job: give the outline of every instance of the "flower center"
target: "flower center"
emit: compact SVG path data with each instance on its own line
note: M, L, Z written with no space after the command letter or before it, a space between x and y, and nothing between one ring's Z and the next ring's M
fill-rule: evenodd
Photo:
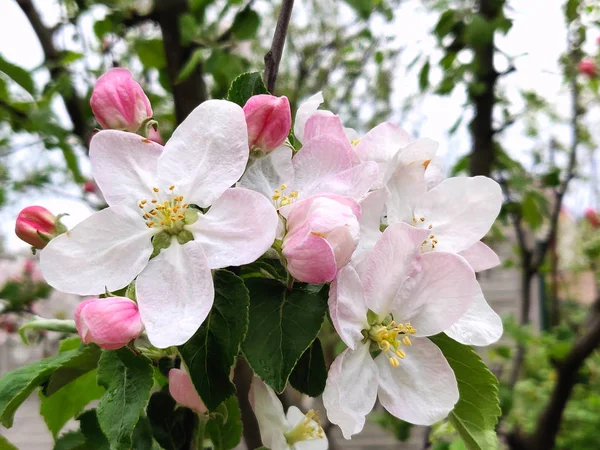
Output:
M421 245L421 251L424 253L431 251L435 249L438 242L436 235L432 233L427 236ZM425 217L422 216L418 217L414 216L413 219L413 226L417 228L427 228L428 230L432 230L433 226L432 224L427 224Z
M277 209L284 206L288 205L298 199L299 192L297 190L293 191L286 195L285 190L286 192L287 188L288 188L286 184L282 184L280 188L275 190L273 196L272 194L272 199Z
M394 367L399 367L399 359L404 359L406 355L401 347L413 345L408 335L412 335L416 333L416 329L412 327L410 323L398 324L389 316L383 321L372 325L370 329L362 331L366 338L370 340L375 348L372 350L381 350L388 358L389 363Z
M324 436L324 431L319 423L318 413L311 409L307 412L302 420L290 431L284 434L287 444L291 446L299 442L311 440L322 439Z
M182 231L185 224L191 224L197 220L198 212L190 207L188 203L184 203L184 195L174 195L175 185L169 187L167 198L161 196L159 188L153 186L153 197L150 201L143 199L139 201L138 206L143 212L142 216L148 228L161 228L171 234L177 234Z

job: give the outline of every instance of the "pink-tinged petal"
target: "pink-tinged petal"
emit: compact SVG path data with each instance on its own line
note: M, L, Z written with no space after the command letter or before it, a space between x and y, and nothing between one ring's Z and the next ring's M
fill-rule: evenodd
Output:
M258 423L262 441L264 445L271 449L286 449L288 446L284 434L286 432L287 425L283 407L273 390L265 384L258 378L254 376L249 395L249 400L255 414Z
M238 184L238 186L261 193L271 202L276 189L280 189L282 184L293 185L294 177L294 170L292 164L292 149L286 146L282 146L274 150L270 153L262 158L253 160Z
M413 345L405 349L406 357L399 361L398 367L392 367L386 355L382 353L375 360L378 369L379 383L378 395L380 403L386 410L399 419L418 425L431 425L446 417L459 399L459 394L455 375L441 351L431 342L425 338L416 338L412 340Z
M500 186L492 179L481 176L475 177L457 177L447 179L425 194L415 208L415 217L424 217L424 226L432 225L432 232L438 241L436 245L436 250L457 253L467 249L483 238L492 226L500 211L503 199Z
M40 267L45 280L57 290L74 294L89 295L105 293L105 288L112 292L127 286L145 267L152 252L151 238L154 231L147 228L142 218L134 214L127 207L120 205L97 212L67 232L53 239L40 254Z
M347 152L354 153L351 144L347 138L339 116L331 114L324 114L313 114L308 120L305 127L303 141L305 144L316 137L324 135L339 139L347 144Z
M420 269L420 244L426 235L426 230L420 230L402 223L398 223L388 227L367 257L365 264L364 274L360 274L364 288L367 307L382 317L387 316L392 310L398 291L405 289L404 285L407 278L414 276ZM407 321L399 316L398 321Z
M319 92L300 104L297 111L294 123L294 135L299 142L304 142L304 132L307 121L311 116L317 112L318 108L323 102L324 100L321 92Z
M207 317L214 301L214 291L213 280L207 260L200 243L192 241L180 246L174 239L169 248L163 250L149 262L147 267L138 277L136 283L136 292L140 313L150 341L156 348L165 348L184 344L191 338Z
M364 198L360 200L361 214L359 222L360 226L360 238L358 246L352 258L354 264L359 264L373 248L381 235L380 227L385 207L389 194L385 188L374 191L368 193Z
M265 152L269 152L283 143L289 135L292 121L290 107L288 99L284 96L280 97L270 95L262 94L253 96L247 101L243 108L248 128L249 142L250 148L256 146Z
M482 292L475 298L468 310L451 327L445 331L448 336L462 344L478 346L486 346L494 343L498 341L502 335L503 331L503 326L501 318L493 311L486 301Z
M367 309L364 297L362 284L355 270L350 264L341 269L331 284L329 292L329 310L331 319L336 330L339 336L350 349L354 350L360 343L364 337L360 331L369 327L367 320Z
M94 178L106 201L109 206L124 205L135 210L140 200L146 199L150 200L153 193L152 188L157 186L157 161L162 152L163 146L133 133L114 130L105 130L98 133L92 138L90 146L90 161Z
M186 202L196 204L202 207L208 207L229 188L236 183L244 172L249 155L248 148L248 136L245 118L242 108L231 102L220 100L209 100L194 109L175 131L167 143L158 163L158 168L160 176L166 186L175 185L178 192L185 196Z
M440 157L436 156L432 158L425 172L425 178L427 186L427 190L431 190L438 185L445 179L444 168L443 163Z
M490 269L499 265L501 262L497 254L492 249L482 242L480 240L467 249L459 253L459 255L466 259L476 273L478 272Z
M282 252L287 261L287 269L294 278L304 282L316 284L332 281L335 277L337 272L337 268L334 251L327 241L323 237L312 234L308 230L304 233L300 232L287 240Z
M356 218L360 219L362 214L361 207L357 201L349 197L335 194L318 194L313 196L280 208L279 213L285 218L289 220L292 213L291 225L303 223L306 219L311 210L312 205L315 199L322 198L334 200L338 203L346 206L351 209Z
M338 356L331 365L322 397L329 421L340 427L345 439L349 439L363 429L366 415L373 409L376 400L378 380L377 368L370 354L368 345L361 345L355 350L347 349Z
M124 346L141 335L144 328L136 303L128 298L122 297L109 297L104 299L93 299L82 302L78 307L75 313L75 321L77 329L84 343L94 343L107 350L114 350Z
M178 403L191 409L200 414L207 412L207 409L196 390L188 373L184 370L174 368L169 371L168 377L169 379L169 391L174 400Z
M461 316L466 313L477 296L482 294L473 270L464 259L459 256L447 253L437 252L430 252L421 255L419 272L404 283L405 289L400 290L394 304L394 318L400 322L410 322L417 331L415 336L431 336L446 330L456 323Z
M186 227L194 234L195 242L201 244L211 269L215 269L230 266L237 266L254 262L270 248L274 241L279 219L275 210L270 202L263 196L256 192L241 188L232 188L225 191L223 195L217 199L205 215L200 215L195 223Z

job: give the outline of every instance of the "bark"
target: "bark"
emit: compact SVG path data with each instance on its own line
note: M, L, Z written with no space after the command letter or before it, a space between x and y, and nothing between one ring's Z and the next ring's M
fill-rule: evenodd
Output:
M274 94L281 59L286 38L289 24L294 3L294 0L283 0L274 34L271 48L264 58L265 67L264 76L265 84L268 91Z

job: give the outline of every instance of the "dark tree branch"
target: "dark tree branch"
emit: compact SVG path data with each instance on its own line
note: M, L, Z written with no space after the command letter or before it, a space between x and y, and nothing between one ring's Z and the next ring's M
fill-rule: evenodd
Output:
M294 0L283 0L279 14L271 48L264 57L265 69L264 74L264 78L268 91L274 94L281 59L294 3Z
M248 449L255 449L261 447L262 443L257 421L249 401L248 396L253 378L253 371L243 357L239 355L234 371L234 383L236 387L238 400L240 406L244 440Z
M65 75L69 75L68 71L59 64L61 56L59 52L54 45L53 38L53 31L44 25L40 15L34 5L32 0L16 0L19 6L26 16L30 23L41 45L44 54L45 62L49 69L52 80L56 81ZM89 129L86 123L82 102L73 88L69 95L61 94L66 107L68 114L73 125L73 133L78 136L83 143L87 141Z

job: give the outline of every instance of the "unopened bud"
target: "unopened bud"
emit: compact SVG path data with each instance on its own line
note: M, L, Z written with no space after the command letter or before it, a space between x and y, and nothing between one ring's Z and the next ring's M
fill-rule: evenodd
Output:
M47 244L57 233L57 224L58 218L45 208L40 206L30 206L23 209L19 214L16 221L15 232L18 237L25 242L38 249L44 248Z
M261 149L265 152L269 152L283 143L289 134L292 122L290 106L286 96L278 97L270 95L263 94L253 96L248 100L243 108L245 115L248 129L249 143L250 148L257 147Z

